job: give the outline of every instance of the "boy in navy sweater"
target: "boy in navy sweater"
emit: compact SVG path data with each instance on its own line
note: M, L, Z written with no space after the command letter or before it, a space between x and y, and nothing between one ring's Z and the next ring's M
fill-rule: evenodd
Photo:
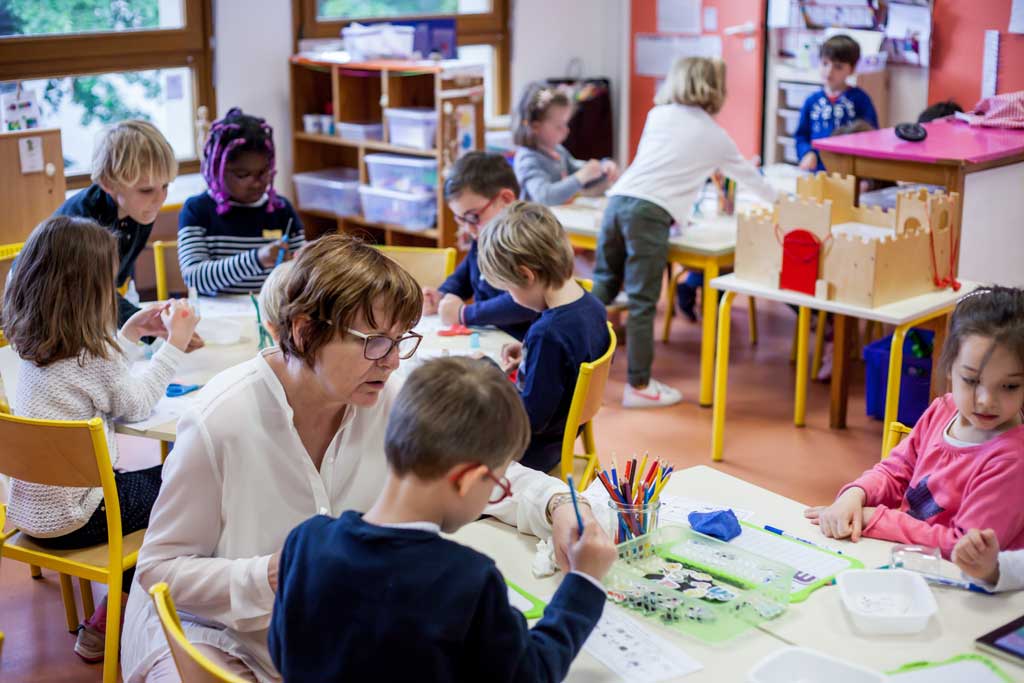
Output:
M445 197L457 221L472 241L469 252L454 273L436 290L424 287L424 315L439 314L443 324L494 325L521 341L530 324L537 316L536 312L520 306L505 292L498 289L484 279L478 267L478 250L476 239L480 229L516 199L520 189L514 171L502 155L473 151L463 156L453 165L445 184ZM472 297L473 303L466 303Z
M429 361L411 373L394 404L386 430L385 449L389 470L384 489L365 516L350 510L337 519L318 515L298 526L286 540L279 563L279 583L269 633L270 655L285 681L561 681L602 613L606 595L599 582L616 558L615 546L597 524L588 524L569 552L570 573L564 578L541 619L532 629L509 602L505 581L491 558L441 536L477 519L489 502L496 503L512 493L504 472L529 441L529 423L512 385L490 361L451 357Z
M847 86L846 81L854 72L860 57L860 48L857 42L847 35L840 34L831 37L822 44L820 51L820 68L822 77L825 82L822 90L808 97L801 108L797 129L794 135L800 168L808 171L825 170L818 154L811 146L813 140L831 136L834 130L851 124L858 119L865 121L873 128L878 128L878 118L870 98L861 88Z
M518 367L517 384L531 424L532 438L521 464L548 473L559 463L564 430L581 363L594 361L606 353L610 343L606 311L602 303L579 285L573 277L574 257L566 233L549 209L541 205L521 201L513 204L482 231L479 240L479 263L484 276L497 286L507 290L516 302L540 313L521 343L507 344L502 350L503 367L507 372Z

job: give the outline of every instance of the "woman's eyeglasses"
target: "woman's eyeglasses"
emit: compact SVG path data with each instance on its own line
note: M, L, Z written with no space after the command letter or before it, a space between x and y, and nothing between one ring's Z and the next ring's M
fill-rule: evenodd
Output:
M479 209L467 211L461 215L455 214L454 217L457 222L463 224L471 226L478 226L481 221L481 215L495 202L499 195L494 195L484 206Z
M393 348L397 347L399 358L405 360L414 355L422 339L422 335L414 332L410 332L397 339L381 334L366 334L350 328L346 328L347 332L363 340L364 344L364 358L373 361L381 360L389 355Z

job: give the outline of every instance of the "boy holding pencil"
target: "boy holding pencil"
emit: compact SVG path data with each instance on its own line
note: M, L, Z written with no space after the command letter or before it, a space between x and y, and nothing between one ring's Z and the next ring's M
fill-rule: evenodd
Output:
M477 519L488 503L497 503L512 493L505 469L524 452L530 437L530 422L514 387L491 361L451 357L429 361L411 373L394 404L385 433L385 450L390 472L384 489L368 513L345 512L338 520L318 515L291 532L280 557L278 590L269 635L270 655L285 681L398 680L477 681L561 681L602 613L606 593L599 582L617 557L616 549L598 524L588 524L569 552L569 571L547 606L542 619L530 630L524 617L509 604L506 583L491 558L441 536Z

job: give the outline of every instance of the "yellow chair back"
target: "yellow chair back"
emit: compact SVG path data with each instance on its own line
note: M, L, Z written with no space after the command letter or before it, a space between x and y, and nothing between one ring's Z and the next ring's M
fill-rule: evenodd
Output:
M577 283L587 292L592 292L593 283L592 279L584 278L576 278Z
M456 250L450 247L444 248L397 246L377 246L381 251L394 261L398 263L414 277L421 287L438 288L446 278L454 272L456 263Z
M910 434L912 430L908 427L897 421L893 421L889 425L884 438L884 454L881 459L887 458L891 452L906 436Z
M175 664L182 681L190 683L245 683L242 679L222 669L205 657L185 636L167 584L160 581L149 590Z
M612 325L608 323L610 341L607 351L595 361L581 364L568 415L562 445L560 475L564 482L573 473L575 461L579 459L585 462L582 475L576 480L578 489L582 491L588 486L594 476L598 461L597 451L593 434L592 421L600 409L617 341ZM575 446L578 434L583 437L584 453L575 454Z
M167 264L167 251L173 251L175 257L172 261L173 267L177 267L177 247L178 245L176 241L156 241L152 243L154 262L154 270L156 285L156 296L158 301L163 301L167 299L169 295L168 275Z

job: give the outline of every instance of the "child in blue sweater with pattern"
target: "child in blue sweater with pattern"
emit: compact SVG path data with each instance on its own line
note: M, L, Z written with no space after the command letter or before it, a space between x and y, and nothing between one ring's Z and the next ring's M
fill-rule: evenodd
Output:
M599 582L616 558L616 548L598 524L588 524L569 552L570 569L546 608L543 617L531 630L522 614L510 605L505 580L491 558L442 536L476 520L487 506L513 494L505 472L511 460L518 458L529 440L530 424L514 388L491 361L454 357L429 361L411 373L393 405L384 437L389 473L384 489L366 514L349 511L337 519L319 515L296 527L286 540L279 563L279 583L268 638L271 657L285 681L445 681L532 682L561 681L602 614L606 594Z
M808 97L801 108L797 129L794 135L800 168L807 171L826 170L818 154L812 147L812 140L830 137L834 130L851 124L858 119L865 121L874 128L878 128L877 114L869 96L860 88L848 86L846 81L854 72L860 57L860 48L857 42L849 36L840 34L832 36L822 44L820 51L820 71L825 83L822 90Z
M452 166L444 186L445 198L460 227L461 237L470 239L469 252L455 271L438 289L423 287L424 315L439 314L443 325L494 325L521 341L537 313L516 303L509 294L489 284L479 271L476 239L481 228L515 200L519 192L519 185L511 167L502 155L473 151L464 155Z
M610 342L605 306L573 278L574 255L564 229L548 208L538 204L519 201L513 204L481 232L480 239L479 264L484 276L496 286L507 290L516 302L540 313L522 342L506 344L502 351L502 366L507 372L517 368L517 385L531 425L532 437L521 462L525 466L548 473L560 462L562 441L581 363L595 361L607 352Z

